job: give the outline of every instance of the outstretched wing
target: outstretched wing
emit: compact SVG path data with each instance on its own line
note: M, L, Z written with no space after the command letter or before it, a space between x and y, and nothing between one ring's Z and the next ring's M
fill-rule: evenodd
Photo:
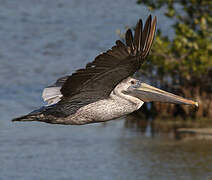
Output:
M151 14L147 20L143 29L142 20L139 20L136 26L135 31L134 38L130 29L126 33L126 44L122 43L120 40L116 41L116 45L106 52L101 54L95 58L93 62L87 64L84 69L80 69L67 78L61 89L61 93L65 99L70 98L76 96L86 94L86 96L98 98L107 98L116 85L126 78L134 74L140 67L145 58L148 54L152 43L156 27L156 17L152 20Z
M43 97L50 105L55 104L55 105L46 107L43 113L46 115L50 115L56 117L65 117L71 114L74 114L77 110L86 105L102 99L108 98L113 89L123 80L132 75L139 69L144 60L148 54L153 40L156 27L156 17L152 20L151 14L147 19L143 29L142 20L139 20L136 26L134 36L133 35L130 29L127 30L125 40L126 44L122 43L120 40L116 41L116 45L106 52L101 54L95 58L93 62L87 64L84 69L80 69L71 75L58 79L56 83L53 85L44 89Z

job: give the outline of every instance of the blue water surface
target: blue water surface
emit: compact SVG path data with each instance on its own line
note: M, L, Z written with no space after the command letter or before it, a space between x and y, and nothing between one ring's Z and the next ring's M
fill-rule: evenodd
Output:
M125 128L123 118L104 124L93 124L82 126L70 126L52 125L41 123L12 123L10 119L25 114L44 104L41 98L42 89L52 83L59 77L69 74L82 67L88 62L93 60L97 54L110 48L119 37L116 32L120 29L123 34L127 26L134 26L139 17L145 19L150 13L145 6L137 5L135 0L44 0L12 0L0 0L0 105L0 180L79 180L83 179L102 180L157 179L206 179L212 177L211 171L212 163L212 152L211 145L208 141L188 142L178 142L166 137L159 136L151 137L148 132L142 133L134 129ZM170 27L172 23L162 16L160 11L153 15L158 15L158 26L162 28L163 32L169 35L173 33Z

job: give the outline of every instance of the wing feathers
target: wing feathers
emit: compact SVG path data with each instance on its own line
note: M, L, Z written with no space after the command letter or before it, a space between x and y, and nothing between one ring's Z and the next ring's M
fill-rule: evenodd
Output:
M131 48L131 52L133 52L134 48L133 39L133 37L131 29L128 29L126 33L126 42L127 46Z
M125 49L126 47L124 43L119 40L118 41L117 39L116 44L119 48L121 48Z
M141 51L141 47L142 35L142 29L143 23L142 25L142 20L140 19L137 24L136 26L134 38L134 44L137 50L137 51Z
M148 41L148 37L150 32L151 25L151 21L152 19L151 15L150 15L147 20L143 30L142 37L142 44L141 42L142 50L144 50L145 49L147 41Z
M154 40L154 35L156 28L156 24L157 20L155 16L152 22L150 31L146 45L145 49L143 51L143 57L145 58L148 54L152 44L153 38Z
M139 69L142 62L149 52L153 39L155 31L156 25L156 18L152 21L151 14L147 19L143 29L143 24L141 18L136 25L134 37L130 29L127 30L125 39L126 45L122 42L120 40L116 41L116 45L106 52L101 54L97 56L93 62L87 64L85 69L78 70L70 76L68 78L63 85L61 89L61 93L63 94L63 97L71 97L86 91L86 90L90 92L93 91L99 96L104 97L108 96L108 92L111 92L114 87L121 81L125 78L131 75Z
M44 89L42 95L42 97L44 100L45 101L49 104L47 105L51 105L56 103L60 101L62 96L62 95L60 91L61 87L48 87Z

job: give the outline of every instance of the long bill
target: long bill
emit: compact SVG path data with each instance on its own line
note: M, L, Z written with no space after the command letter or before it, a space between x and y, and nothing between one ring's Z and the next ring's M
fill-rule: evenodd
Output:
M149 85L144 83L141 83L140 87L136 88L135 95L138 98L145 102L151 102L153 101L162 102L178 104L194 105L198 107L198 102L193 101L173 94L162 90Z

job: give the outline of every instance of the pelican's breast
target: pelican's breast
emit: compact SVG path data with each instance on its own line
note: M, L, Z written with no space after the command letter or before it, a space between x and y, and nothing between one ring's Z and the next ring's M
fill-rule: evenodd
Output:
M67 120L68 121L73 122L77 124L85 124L95 122L101 122L111 120L125 115L133 112L134 111L135 111L141 107L143 103L142 101L138 104L129 102L129 101L123 99L118 97L114 98L109 98L104 100L100 100L93 103L87 105L79 109L75 114L68 117Z

